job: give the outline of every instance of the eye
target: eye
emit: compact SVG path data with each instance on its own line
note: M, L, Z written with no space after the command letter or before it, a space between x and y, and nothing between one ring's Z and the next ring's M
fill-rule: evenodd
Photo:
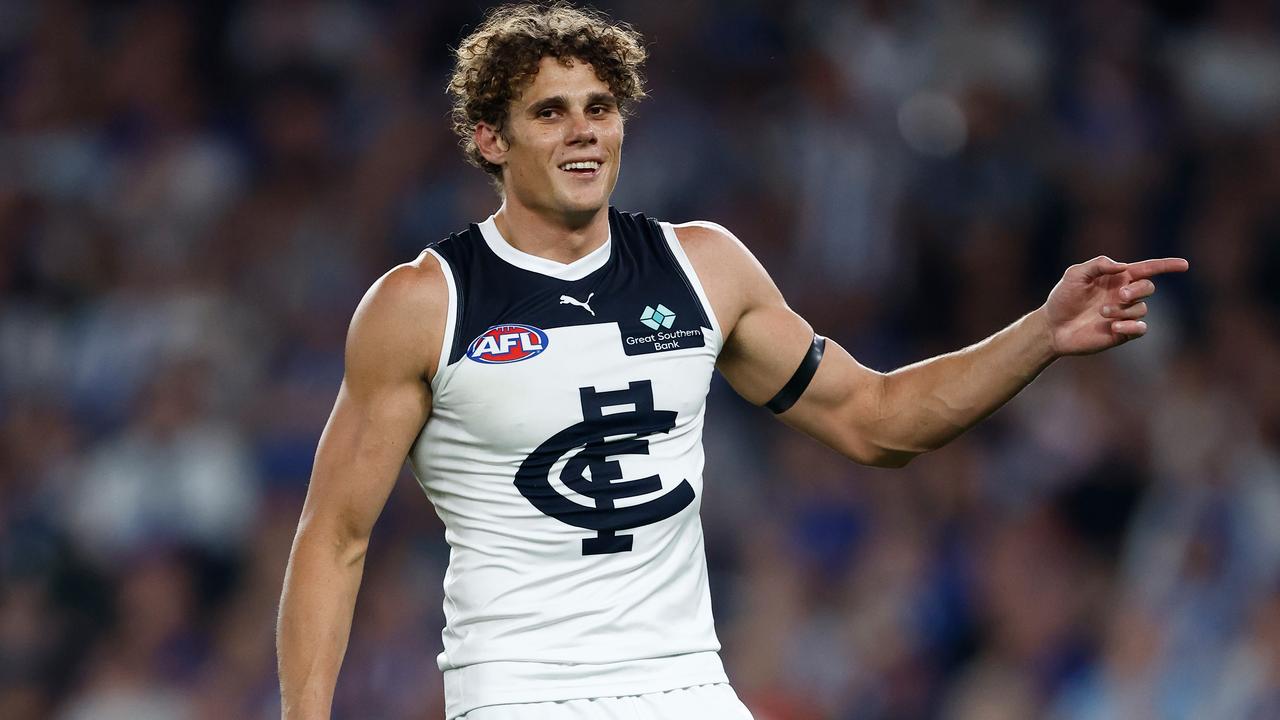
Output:
M543 108L537 112L537 117L541 119L550 119L554 118L556 114L556 110L553 108Z

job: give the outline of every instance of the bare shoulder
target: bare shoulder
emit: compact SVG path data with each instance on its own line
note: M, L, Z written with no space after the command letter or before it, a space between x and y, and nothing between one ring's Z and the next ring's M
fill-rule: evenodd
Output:
M726 336L731 334L739 318L754 305L767 300L777 293L776 288L763 267L745 245L725 227L709 221L694 221L673 225L677 237L707 293Z
M372 285L363 302L372 302L381 306L400 307L404 310L415 311L429 310L434 306L447 306L447 286L443 268L432 254L424 251L412 261L398 265L387 272Z
M435 372L448 309L448 287L443 268L431 254L424 251L415 260L394 267L373 283L356 309L348 335L346 355L349 375L352 369L381 369L399 374L411 370L424 378L430 378Z
M737 237L723 226L713 222L697 220L673 225L677 237L686 253L697 267L699 259L709 264L731 260L735 257L749 257L750 253Z

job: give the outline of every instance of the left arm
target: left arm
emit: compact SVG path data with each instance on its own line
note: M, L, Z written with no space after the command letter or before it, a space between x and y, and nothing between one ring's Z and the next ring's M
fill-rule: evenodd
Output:
M1069 268L1041 307L993 335L964 349L907 366L884 376L884 414L879 422L887 424L890 455L902 464L918 454L941 447L1006 403L1060 356L1093 354L1144 335L1147 329L1145 299L1156 291L1151 276L1188 269L1185 259L1170 258L1123 264L1103 256Z
M862 366L834 342L828 341L826 352L807 390L780 419L856 461L870 465L900 467L919 454L946 444L1008 401L1060 355L1095 353L1145 334L1146 298L1154 292L1153 275L1187 270L1187 261L1177 258L1123 264L1101 257L1068 269L1043 306L990 337L967 348L917 363L886 374ZM737 240L718 229L701 225L681 227L678 233L706 288L727 339L718 366L735 390L755 404L764 404L788 381L806 351L813 330L788 306L763 268Z

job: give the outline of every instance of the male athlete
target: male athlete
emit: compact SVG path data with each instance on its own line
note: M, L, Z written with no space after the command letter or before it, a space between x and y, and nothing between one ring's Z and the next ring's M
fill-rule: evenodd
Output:
M497 181L504 202L492 217L429 247L416 261L395 268L373 285L354 315L347 344L345 377L322 438L285 581L277 633L284 717L326 719L347 640L370 531L407 456L445 526L452 554L444 582L446 625L438 663L444 674L447 717L471 720L522 718L750 718L726 682L712 621L698 512L702 487L702 423L711 371L718 369L741 395L860 464L894 467L941 446L1002 405L1058 356L1098 352L1142 335L1153 276L1188 268L1182 258L1123 263L1100 257L1068 269L1043 306L977 345L885 374L869 370L791 311L763 268L729 232L711 223L666 224L608 207L620 166L626 103L642 97L640 36L595 14L555 5L502 8L460 44L450 90L468 157Z

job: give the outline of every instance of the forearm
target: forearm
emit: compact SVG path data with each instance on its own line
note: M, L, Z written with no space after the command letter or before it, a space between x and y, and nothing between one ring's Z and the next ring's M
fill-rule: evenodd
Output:
M308 537L303 530L295 542L286 573L277 629L277 648L282 701L282 719L287 720L317 720L329 718L338 673L347 645L355 602L363 571L364 543L340 545Z
M975 345L902 368L884 376L874 433L881 447L900 464L913 456L942 446L999 408L1033 380L1055 358L1043 310L1037 310Z

